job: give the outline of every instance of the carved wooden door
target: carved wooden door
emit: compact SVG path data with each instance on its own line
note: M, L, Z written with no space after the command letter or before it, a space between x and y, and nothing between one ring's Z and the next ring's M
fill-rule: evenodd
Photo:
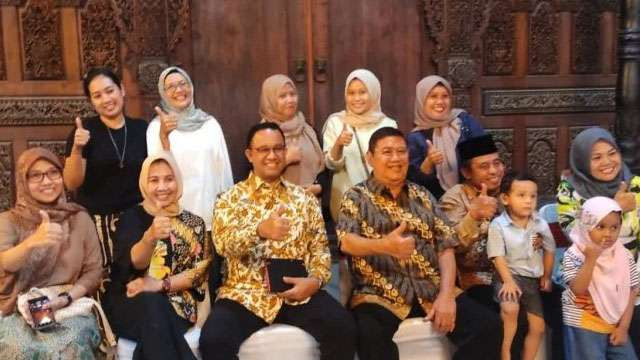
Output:
M189 18L189 0L132 1L128 0L0 0L0 211L10 207L14 198L13 176L14 163L18 155L28 147L45 146L61 156L64 151L65 141L75 117L93 115L93 111L82 92L81 75L91 66L109 66L122 76L126 93L126 113L131 116L149 118L151 106L157 102L157 74L169 63L190 64L191 58Z

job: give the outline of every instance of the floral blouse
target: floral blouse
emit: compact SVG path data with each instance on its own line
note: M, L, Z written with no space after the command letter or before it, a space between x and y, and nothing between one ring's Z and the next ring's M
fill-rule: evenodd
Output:
M577 193L570 182L566 180L562 180L558 186L557 197L557 202L558 222L564 232L568 235L576 222L577 215L580 210L583 203L587 200ZM637 211L631 211L624 214L621 228L619 238L625 246L635 256L640 245L640 218ZM636 195L636 205L640 210L640 176L635 176L631 179L628 190Z
M149 267L147 271L149 276L158 279L163 279L170 276L186 272L193 283L193 288L185 290L169 293L170 302L178 315L192 322L196 322L197 314L196 310L197 306L196 302L204 299L206 289L204 280L207 268L210 261L210 242L206 237L206 230L204 222L201 218L187 211L183 211L179 216L171 218L171 226L172 230L169 238L158 241L152 255Z

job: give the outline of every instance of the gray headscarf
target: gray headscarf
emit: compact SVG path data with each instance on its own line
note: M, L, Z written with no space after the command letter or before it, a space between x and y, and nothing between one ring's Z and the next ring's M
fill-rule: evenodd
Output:
M181 131L194 131L199 129L210 117L207 113L194 106L194 89L193 84L188 74L182 69L175 66L171 66L162 71L159 77L158 84L158 88L161 99L161 106L164 111L175 114L177 117L177 129ZM189 85L192 91L191 101L188 107L182 110L179 110L169 105L165 91L165 79L171 72L176 72L183 76Z
M621 169L616 178L608 182L603 182L596 179L591 175L590 170L591 154L593 145L599 141L605 141L620 151L612 135L607 131L599 127L594 127L582 131L573 141L571 146L569 163L572 173L568 179L580 196L587 199L597 196L604 196L613 198L618 190L621 182L624 181L628 183L632 176L627 166L622 162Z

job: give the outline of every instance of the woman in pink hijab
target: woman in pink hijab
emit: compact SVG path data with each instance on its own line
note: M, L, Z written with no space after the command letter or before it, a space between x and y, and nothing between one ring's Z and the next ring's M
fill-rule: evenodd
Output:
M634 304L640 285L640 279L633 256L618 239L621 223L622 210L615 200L607 197L597 196L589 199L583 204L579 218L579 223L571 231L570 235L573 245L565 252L563 261L564 271L564 279L568 285L562 296L563 312L565 358L570 360L601 359L637 359L628 335L628 331L633 312Z

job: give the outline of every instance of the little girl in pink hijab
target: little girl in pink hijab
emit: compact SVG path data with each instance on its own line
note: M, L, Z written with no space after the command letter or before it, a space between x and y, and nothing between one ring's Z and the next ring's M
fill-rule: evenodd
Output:
M573 245L565 252L563 263L565 271L564 278L568 285L562 296L563 312L565 357L570 360L607 359L637 359L635 352L628 338L628 330L640 282L640 278L632 255L618 239L620 228L622 211L618 204L610 198L597 196L589 199L582 206L578 225L572 229L570 235Z

